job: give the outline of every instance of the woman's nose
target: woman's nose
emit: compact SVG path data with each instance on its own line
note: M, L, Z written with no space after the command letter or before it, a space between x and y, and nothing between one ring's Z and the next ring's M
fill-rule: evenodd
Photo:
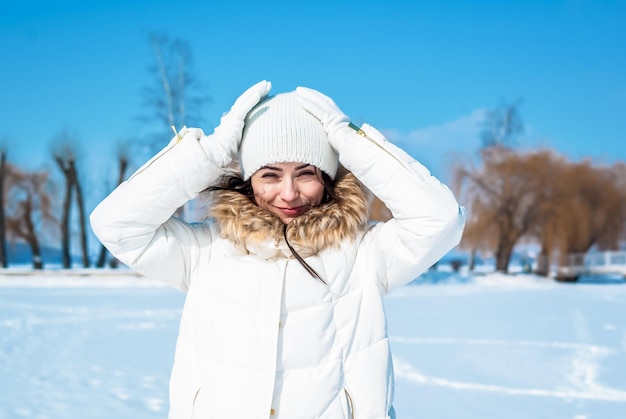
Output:
M297 187L295 183L292 179L285 179L283 183L280 196L283 201L287 202L292 201L298 198L299 194Z

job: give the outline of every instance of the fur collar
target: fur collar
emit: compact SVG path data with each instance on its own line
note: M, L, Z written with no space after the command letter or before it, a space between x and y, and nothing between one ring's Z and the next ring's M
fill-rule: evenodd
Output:
M366 228L368 220L368 192L352 173L340 170L337 174L335 189L337 200L321 206L312 208L306 213L289 222L287 232L289 243L304 257L318 253L328 248L337 247L343 240L355 238L358 232ZM261 247L285 248L283 233L284 225L278 217L260 208L247 197L235 191L214 191L212 197L208 216L214 219L220 229L221 237L230 240L247 252L258 254Z

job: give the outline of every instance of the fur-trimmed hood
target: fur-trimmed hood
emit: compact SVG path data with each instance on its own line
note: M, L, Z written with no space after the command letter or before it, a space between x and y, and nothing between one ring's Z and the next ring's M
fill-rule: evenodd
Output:
M289 243L303 256L315 255L327 248L338 247L343 240L355 238L358 233L367 227L368 219L368 192L352 173L345 171L339 171L334 188L337 199L312 209L288 223L287 236ZM219 190L212 193L209 215L219 226L221 237L230 240L247 252L257 254L266 253L268 248L276 249L284 255L289 255L284 238L284 225L278 217L263 209L239 192L226 190Z

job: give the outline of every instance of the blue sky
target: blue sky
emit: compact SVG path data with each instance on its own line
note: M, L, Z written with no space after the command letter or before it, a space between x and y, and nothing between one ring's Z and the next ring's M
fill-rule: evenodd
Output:
M608 163L626 158L626 2L577 0L567 1L358 1L162 1L156 0L2 1L0 17L0 51L4 52L0 85L0 140L8 148L10 160L34 167L53 167L49 156L52 143L63 129L69 129L81 141L80 152L88 159L93 187L102 187L101 176L115 178L113 145L121 141L140 141L146 130L135 118L141 114L141 88L152 84L147 68L155 60L147 36L154 31L189 42L194 56L194 70L212 101L202 109L204 131L210 132L223 112L246 87L261 79L272 80L274 94L303 85L325 92L356 122L373 124L444 179L448 176L446 163L450 153L472 153L478 148L480 123L484 111L504 101L524 100L520 111L527 128L519 143L522 148L549 146L574 159L589 157Z

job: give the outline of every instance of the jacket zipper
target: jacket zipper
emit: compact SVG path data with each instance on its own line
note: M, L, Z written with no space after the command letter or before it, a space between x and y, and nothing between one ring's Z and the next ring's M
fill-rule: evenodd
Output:
M362 129L353 124L352 128L356 130L358 135L373 143L381 149L387 154L403 166L410 174L415 175L416 173L414 169L410 165L408 162L404 161L398 156L394 153L390 151L386 148L384 143L389 141L383 136L379 138L373 138Z
M196 402L199 394L202 388L200 386L196 392L193 400L192 407L195 407Z
M351 396L349 392L345 387L344 390L348 403L350 411L350 417L351 419L355 419L355 410L352 397Z
M135 172L132 175L127 181L128 182L132 180L136 176L144 171L152 165L156 161L168 152L182 140L182 138L188 131L185 125L181 130L182 136L178 133L176 135L165 148L161 150L161 151L142 166Z
M148 168L156 161L168 152L175 146L179 143L174 143L167 146L167 147L162 150L150 160L134 173L127 181L128 182L129 182L135 177L143 172Z

